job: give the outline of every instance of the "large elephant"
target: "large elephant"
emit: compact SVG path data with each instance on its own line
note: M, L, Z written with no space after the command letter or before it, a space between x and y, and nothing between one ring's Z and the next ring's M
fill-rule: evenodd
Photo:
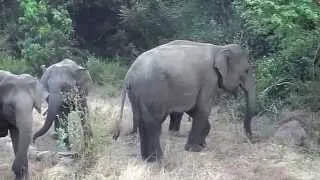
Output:
M210 130L210 124L208 120L209 114L216 97L218 87L233 93L240 87L244 90L247 105L247 109L244 124L244 128L247 136L251 138L251 119L255 112L256 95L255 88L255 81L248 60L249 52L239 45L235 44L220 46L207 43L202 43L184 40L176 40L154 48L139 55L128 71L125 78L121 101L121 112L120 117L115 126L113 137L116 141L120 133L120 123L122 118L124 101L127 93L131 104L134 117L138 123L140 139L140 146L142 158L148 161L153 161L162 157L163 153L160 146L160 141L161 125L169 113L176 112L185 112L193 118L192 127L185 146L185 150L198 152L202 150L206 143L205 139Z
M4 137L8 135L8 131L10 131L15 157L12 167L12 169L15 174L15 179L17 180L28 179L28 159L27 155L32 136L33 108L35 108L41 114L41 105L44 100L48 94L43 88L40 82L34 77L30 75L26 74L17 75L9 72L0 70L0 137Z
M85 146L87 146L87 143L91 136L92 132L90 125L86 117L88 113L87 98L88 92L91 86L92 80L88 70L69 59L65 59L52 65L45 69L40 81L43 85L45 89L49 92L49 96L47 100L48 104L47 114L45 122L42 128L34 134L33 141L34 141L48 131L54 121L55 132L57 133L58 128L63 128L67 135L64 142L69 150L70 148L68 129L67 127L68 123L67 118L69 113L73 110L79 110L81 113L81 123L83 130L85 140Z

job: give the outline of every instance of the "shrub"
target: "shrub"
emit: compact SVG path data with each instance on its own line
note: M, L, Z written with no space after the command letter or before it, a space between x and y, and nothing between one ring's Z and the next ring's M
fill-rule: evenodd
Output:
M104 61L104 62L94 57L89 57L89 59L87 63L87 66L94 82L100 85L104 85L108 84L116 86L120 85L120 84L124 77L127 70L127 67L120 62L118 61L114 61L108 60Z
M302 1L290 2L283 0L278 1L270 0L265 1L259 0L246 0L242 3L238 3L236 6L241 12L241 16L244 22L247 33L251 35L247 41L256 41L253 39L260 39L264 37L265 41L261 41L258 48L251 46L252 51L258 50L262 52L255 53L257 59L257 85L259 92L261 92L260 96L265 105L269 105L275 100L280 100L282 105L287 104L293 104L298 105L297 100L304 96L309 96L312 89L307 85L313 84L312 81L316 82L319 79L314 79L313 74L313 62L317 57L320 35L320 28L319 19L320 11L316 4L312 1ZM300 105L313 105L304 101L299 101ZM252 44L259 44L257 41Z
M18 31L20 34L20 38L17 43L20 46L22 59L25 59L28 64L33 70L34 73L41 73L40 65L44 64L48 65L61 60L61 59L71 55L70 48L70 38L73 31L72 26L72 21L69 16L69 14L65 7L63 6L50 7L47 0L38 1L28 0L20 0L20 6L23 12L23 16L19 17L18 24Z

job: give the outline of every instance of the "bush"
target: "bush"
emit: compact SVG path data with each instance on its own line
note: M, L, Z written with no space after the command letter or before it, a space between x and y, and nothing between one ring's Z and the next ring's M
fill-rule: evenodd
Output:
M41 73L40 66L43 64L48 65L54 63L62 59L71 55L70 44L71 46L70 38L73 31L72 26L72 21L69 16L68 12L64 6L57 6L55 7L49 6L49 2L46 0L39 1L27 0L21 0L19 1L22 11L22 15L18 20L18 32L20 35L17 43L21 50L20 53L23 59L25 59L28 64L32 69L34 73Z
M88 58L87 66L93 80L96 84L101 85L113 87L115 87L116 88L110 91L118 90L124 78L127 71L128 67L122 63L120 62L125 60L113 59L106 59L103 61L92 56Z
M320 35L319 7L312 1L298 1L289 3L283 0L278 1L270 0L265 1L259 0L246 0L235 5L241 13L241 17L245 23L245 26L248 36L247 38L252 51L260 51L254 55L257 59L257 85L262 102L267 106L277 100L281 101L282 105L287 104L303 105L313 106L318 104L311 104L305 101L296 102L304 96L309 96L312 90L308 85L315 84L320 79L315 79L313 75L314 66L313 62L317 57ZM254 39L264 39L264 41L257 41ZM252 44L258 45L258 47L253 46Z

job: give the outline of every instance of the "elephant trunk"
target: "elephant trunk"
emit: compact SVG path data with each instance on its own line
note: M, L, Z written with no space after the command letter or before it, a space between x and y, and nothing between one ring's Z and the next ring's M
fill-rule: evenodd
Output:
M33 143L34 143L36 139L44 134L48 131L51 126L53 122L54 121L55 121L57 117L56 116L58 112L60 106L62 102L62 98L61 95L57 94L50 94L48 98L49 99L48 103L47 116L44 124L41 128L41 129L36 132L33 137Z
M256 111L256 86L254 78L252 72L250 72L248 73L248 77L245 81L242 87L243 91L244 89L246 104L246 110L244 122L244 127L247 137L251 137L252 136L251 125L251 120L254 115L255 115Z

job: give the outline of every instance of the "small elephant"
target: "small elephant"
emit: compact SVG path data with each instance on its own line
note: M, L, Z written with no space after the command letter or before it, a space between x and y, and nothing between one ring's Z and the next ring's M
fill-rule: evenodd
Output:
M163 155L160 145L160 140L161 126L163 122L170 113L177 112L181 113L185 112L192 117L192 126L185 146L185 150L190 151L199 152L207 145L205 140L210 130L210 124L208 120L211 109L216 99L218 89L223 89L228 92L235 93L240 88L244 91L247 107L244 123L244 128L247 136L250 138L252 134L251 129L251 120L255 113L256 94L255 89L255 82L249 62L249 55L248 51L237 44L229 44L224 46L220 46L208 43L202 43L184 40L176 40L154 48L139 55L129 69L125 77L122 91L120 117L116 124L113 134L113 139L117 139L120 133L120 123L122 119L124 101L127 93L132 107L133 117L138 123L141 155L143 160L152 161L159 160Z
M8 131L10 131L15 157L12 167L12 169L15 174L15 179L18 180L29 179L28 170L28 157L27 155L29 146L31 142L32 135L33 113L33 107L41 114L41 105L43 101L47 98L48 94L44 89L38 79L32 76L27 74L23 74L19 75L13 74L7 71L0 70L0 137L4 137L8 135Z
M86 119L88 113L87 98L88 92L92 82L92 80L88 70L69 59L65 59L46 68L43 68L44 72L42 76L40 81L43 85L45 89L49 92L49 97L45 100L47 100L48 104L47 114L45 122L42 128L35 133L33 137L33 141L34 141L48 131L54 121L54 127L56 134L58 129L58 128L62 128L66 132L67 136L63 141L70 150L70 145L67 125L68 125L67 119L68 115L71 111L76 109L81 111L81 123L83 130L85 141L85 147L89 146L87 143L92 134L92 131L90 125Z

